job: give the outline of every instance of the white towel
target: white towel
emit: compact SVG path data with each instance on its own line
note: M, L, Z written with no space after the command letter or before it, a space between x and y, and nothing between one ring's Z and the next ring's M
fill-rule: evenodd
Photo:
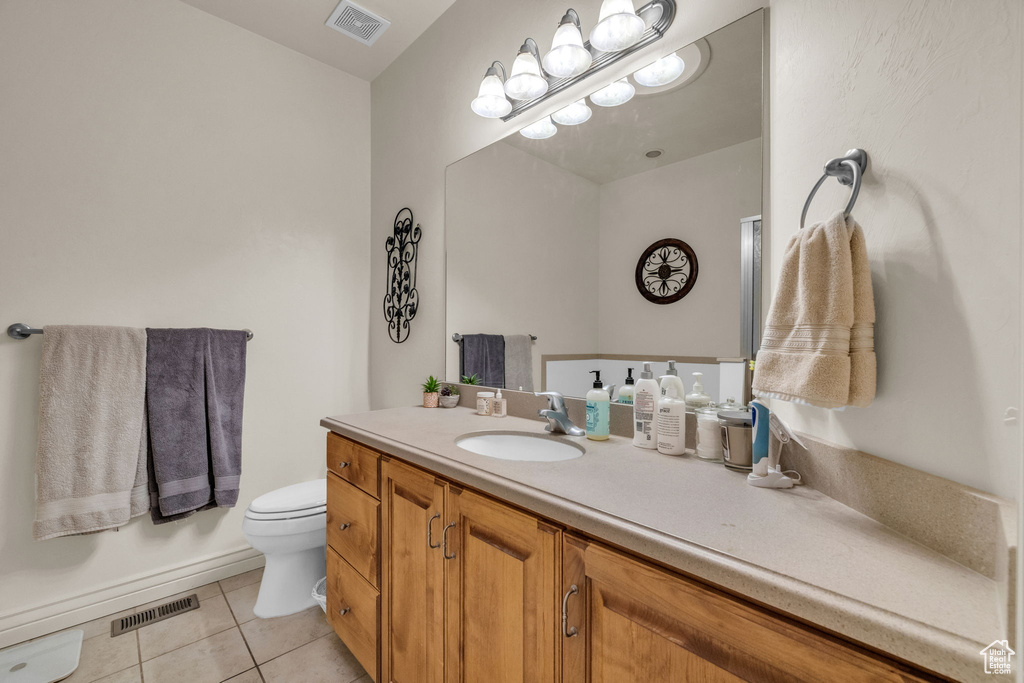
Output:
M504 387L513 390L534 391L533 376L532 347L532 340L529 335L508 335L504 336L505 344L505 376Z
M33 532L37 540L94 532L117 527L149 510L146 433L145 428L146 333L143 329L91 326L48 326L44 328L40 382L40 399L36 515Z

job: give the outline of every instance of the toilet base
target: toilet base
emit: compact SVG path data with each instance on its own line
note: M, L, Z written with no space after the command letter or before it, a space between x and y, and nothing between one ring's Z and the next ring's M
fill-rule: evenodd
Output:
M253 611L257 618L270 618L284 616L296 613L317 605L312 595L314 585L326 575L326 546L320 546L306 550L279 554L268 554L256 604Z

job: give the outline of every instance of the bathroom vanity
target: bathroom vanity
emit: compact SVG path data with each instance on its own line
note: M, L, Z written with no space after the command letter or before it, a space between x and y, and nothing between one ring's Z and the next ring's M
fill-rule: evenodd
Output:
M809 488L785 492L755 489L721 466L635 449L621 436L599 444L578 439L588 452L572 461L538 463L498 460L463 451L454 442L461 435L487 429L544 434L542 422L510 416L498 422L462 407L447 411L401 408L322 420L328 430L328 620L375 681L644 681L725 680L935 680L909 661L957 678L970 669L971 641L999 630L985 615L998 598L995 584Z

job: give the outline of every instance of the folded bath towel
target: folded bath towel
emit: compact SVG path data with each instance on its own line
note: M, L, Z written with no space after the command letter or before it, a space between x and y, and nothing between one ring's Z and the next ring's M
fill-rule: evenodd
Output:
M37 504L33 535L38 540L115 528L148 510L144 407L146 369L146 336L144 330L120 327L82 326L48 326L44 328L40 377L40 405L37 462Z
M478 375L481 384L488 387L504 388L505 374L505 338L500 335L476 334L468 334L463 336L461 352L460 373L464 376Z
M504 364L505 371L504 388L534 392L533 383L532 341L529 335L505 335L504 340L505 351Z
M874 347L874 328L875 316L870 269L862 230L853 219L839 212L826 222L798 231L791 239L784 254L781 274L756 360L752 389L755 395L829 408L869 405L874 398L876 375Z
M241 438L245 369L246 339L244 331L202 329L148 329L147 403L151 453L156 484L158 512L152 514L156 522L213 506L233 507L237 500L241 466Z

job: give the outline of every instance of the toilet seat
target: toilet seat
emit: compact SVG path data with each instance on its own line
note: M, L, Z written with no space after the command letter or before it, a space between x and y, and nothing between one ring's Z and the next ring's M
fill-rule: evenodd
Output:
M266 513L255 511L250 507L245 513L245 518L257 521L269 521L293 519L326 514L326 504L320 506L304 509L276 512L268 512Z
M326 509L326 479L324 478L283 487L257 497L248 507L247 514L254 513L259 518L268 519L293 518L296 512L307 511L303 514L314 514L317 509ZM276 517L272 515L285 515Z

